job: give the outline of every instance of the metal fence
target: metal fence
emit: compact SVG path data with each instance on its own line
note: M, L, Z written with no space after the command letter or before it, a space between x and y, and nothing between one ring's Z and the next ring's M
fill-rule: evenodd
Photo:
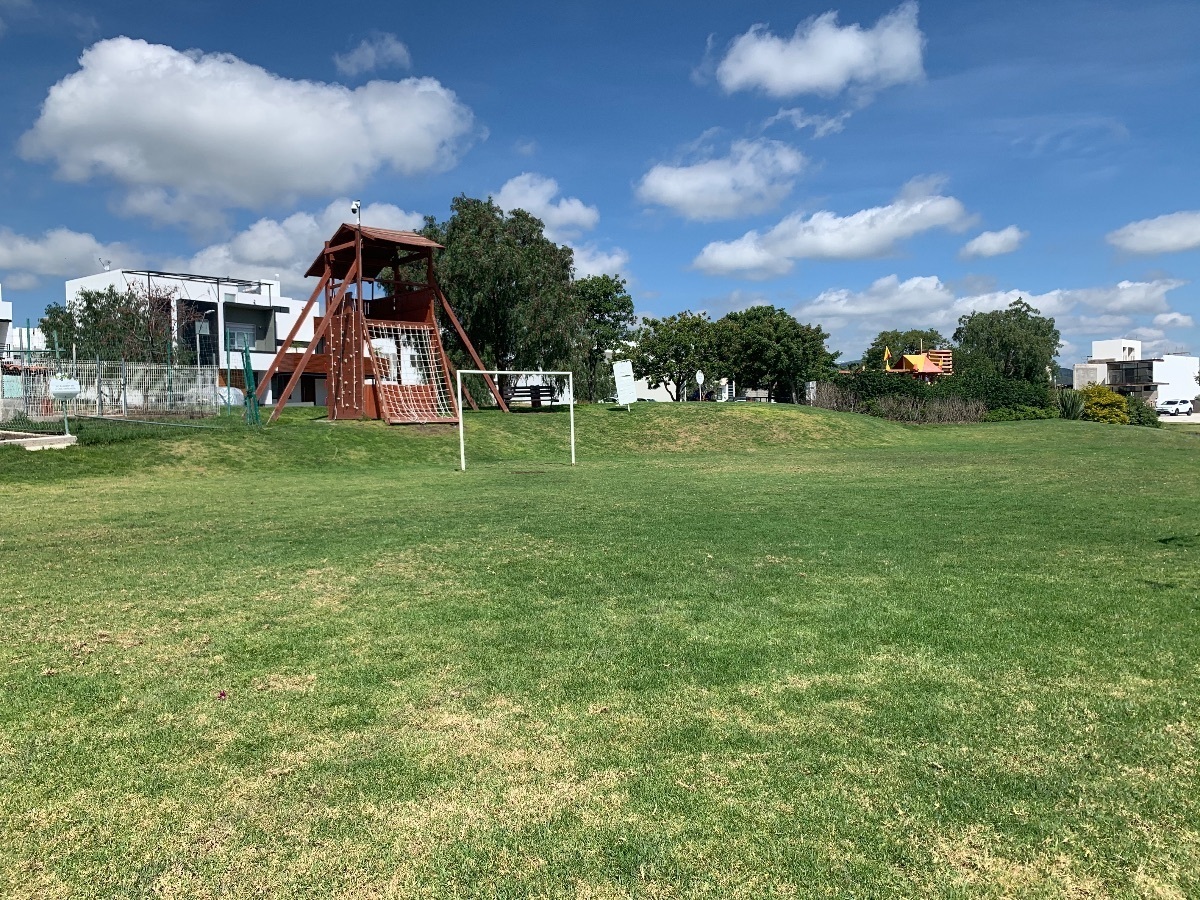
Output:
M23 353L0 361L0 423L24 422L31 423L62 421L63 404L50 398L49 386L50 378L63 377L78 380L81 389L77 399L67 402L66 411L70 416L93 416L134 419L197 418L219 414L226 401L219 379L221 370L218 366L163 365L100 360L78 361L56 359L53 354Z

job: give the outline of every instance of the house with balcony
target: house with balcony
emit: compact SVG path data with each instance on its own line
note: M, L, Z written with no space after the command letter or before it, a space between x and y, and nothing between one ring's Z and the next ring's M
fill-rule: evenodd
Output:
M304 302L280 295L280 281L141 270L114 269L66 281L65 300L68 305L74 303L80 290L104 290L110 286L119 291L138 290L157 296L171 295L177 301L172 305L173 329L180 346L194 349L197 364L217 366L221 372L220 383L244 387L242 351L249 348L252 368L259 379L264 374L302 311ZM302 382L289 402L297 403L317 401L315 384ZM314 336L311 316L301 327L292 345L303 347ZM264 402L273 403L275 398L269 391ZM271 391L281 386L272 384Z
M1136 397L1150 404L1156 404L1161 401L1191 399L1200 394L1200 386L1195 379L1200 369L1200 358L1184 353L1168 353L1149 358L1143 356L1141 341L1125 338L1093 342L1091 355L1086 363L1076 364L1073 370L1073 386L1077 389L1093 384L1104 384L1122 395Z

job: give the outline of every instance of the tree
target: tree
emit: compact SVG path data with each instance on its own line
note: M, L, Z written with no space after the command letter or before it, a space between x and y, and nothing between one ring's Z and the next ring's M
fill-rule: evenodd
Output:
M836 355L826 350L825 341L830 337L818 326L801 324L784 309L762 305L726 315L716 323L716 343L722 374L734 377L742 387L768 391L768 398L794 401L802 395L801 383L832 374Z
M890 350L894 362L903 354L914 354L933 349L945 348L950 342L935 329L911 329L906 331L892 330L879 332L862 357L862 366L867 369L880 370L884 369L884 356L885 348Z
M1019 298L1006 309L989 312L977 312L960 318L954 337L960 351L957 368L961 370L989 371L1002 376L1034 382L1047 382L1049 371L1061 346L1060 335L1053 318L1039 316L1039 311Z
M631 336L636 321L633 302L626 290L625 280L617 276L596 275L574 281L575 304L582 315L581 330L577 338L577 372L581 398L594 403L611 393L614 385L606 353L619 351Z
M47 307L40 326L48 340L68 354L73 346L77 356L84 359L131 360L155 363L179 361L176 329L200 318L191 303L178 300L176 291L135 285L121 291L111 285L101 290L83 289L69 305L52 304Z
M444 246L437 259L439 281L486 366L499 369L561 368L569 362L581 327L581 317L572 285L573 253L570 247L557 245L545 237L543 222L519 208L506 215L491 199L479 200L461 195L452 202L450 219L439 224L428 218L424 233ZM446 340L449 348L458 348L457 335L447 331ZM454 353L461 361L466 351Z
M687 310L665 318L645 318L636 338L636 346L631 356L636 376L647 378L651 387L665 386L674 401L685 398L687 385L692 381L697 370L704 370L706 375L715 374L715 324L703 313L695 314Z

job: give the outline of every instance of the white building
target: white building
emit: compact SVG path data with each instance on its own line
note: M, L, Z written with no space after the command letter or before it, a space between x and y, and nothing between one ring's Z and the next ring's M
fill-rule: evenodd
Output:
M1124 395L1137 397L1151 403L1167 400L1193 399L1200 394L1200 386L1195 379L1200 369L1200 358L1186 354L1172 353L1149 359L1143 358L1141 341L1121 338L1093 342L1091 355L1087 363L1075 364L1073 374L1073 386L1077 389L1093 384L1106 384L1115 391Z
M45 340L40 328L23 327L13 321L12 303L3 300L2 287L0 285L0 358L17 354L29 350L46 350Z
M159 294L169 292L189 306L199 318L194 321L184 321L177 330L181 345L195 348L200 365L218 365L234 386L242 386L242 349L248 347L255 376L261 378L296 321L305 303L280 295L280 282L273 280L253 280L179 273L116 269L66 281L65 298L68 305L74 302L80 290L104 290L111 285L119 291L142 289ZM313 337L313 318L309 317L297 333L293 346L305 346ZM301 402L303 395L311 394L311 385L301 385L289 402ZM284 387L274 383L265 398L268 403L273 402L275 390Z

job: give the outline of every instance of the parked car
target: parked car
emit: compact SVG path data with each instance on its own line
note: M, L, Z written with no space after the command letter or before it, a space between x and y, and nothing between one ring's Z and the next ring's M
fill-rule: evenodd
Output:
M1185 399L1180 400L1173 399L1171 400L1162 400L1157 403L1156 407L1157 413L1175 415L1185 414L1189 415L1193 413L1193 401Z

